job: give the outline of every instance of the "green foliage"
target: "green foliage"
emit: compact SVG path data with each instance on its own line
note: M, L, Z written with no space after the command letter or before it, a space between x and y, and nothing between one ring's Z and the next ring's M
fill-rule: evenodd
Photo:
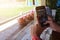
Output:
M59 25L60 23L60 8L57 8L57 10L55 19Z
M48 6L52 9L56 9L57 7L56 6L57 0L46 0L46 6Z

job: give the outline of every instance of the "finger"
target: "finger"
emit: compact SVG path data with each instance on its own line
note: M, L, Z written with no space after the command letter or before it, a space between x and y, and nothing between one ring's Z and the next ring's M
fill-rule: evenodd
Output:
M53 20L52 17L48 16L48 20L52 21Z
M49 23L50 25L51 21L49 21L51 20L47 21L43 24L45 24Z

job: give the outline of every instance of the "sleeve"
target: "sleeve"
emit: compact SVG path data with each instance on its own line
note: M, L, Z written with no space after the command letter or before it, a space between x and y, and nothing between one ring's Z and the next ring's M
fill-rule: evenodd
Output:
M40 36L41 39L44 39L46 35L45 32L46 31L42 32L42 34Z
M49 27L45 29L40 36L41 39L44 40L49 40L50 36L52 32L52 29Z
M38 36L34 35L36 36L32 36L32 40L41 40Z

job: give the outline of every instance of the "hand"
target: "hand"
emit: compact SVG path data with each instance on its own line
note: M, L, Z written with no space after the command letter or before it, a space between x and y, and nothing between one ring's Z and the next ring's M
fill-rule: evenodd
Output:
M45 24L49 23L51 27L52 26L55 26L53 25L54 23L52 17L48 16L48 20L43 24Z
M40 35L43 31L45 28L44 26L44 28L42 27L37 23L38 24L34 24L31 28L31 36L35 35L40 36Z
M54 22L54 21L49 15L48 18L48 22L47 20L45 24L49 23L51 28L52 28L52 30L59 32L60 32L60 29L59 24L58 26L56 22Z

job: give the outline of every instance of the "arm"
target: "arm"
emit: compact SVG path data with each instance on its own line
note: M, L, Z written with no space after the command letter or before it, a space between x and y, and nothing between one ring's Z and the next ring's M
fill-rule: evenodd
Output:
M44 29L43 29L37 24L35 24L35 25L31 27L31 34L32 40L41 40L40 36L42 32Z
M56 23L54 22L52 18L48 16L48 21L45 22L48 23L49 23L51 28L55 31L58 32L60 32L60 26Z
M32 40L41 40L38 36L34 35L33 37L32 35Z
M55 23L54 22L52 26L51 27L55 30L53 31L60 32L60 26Z

